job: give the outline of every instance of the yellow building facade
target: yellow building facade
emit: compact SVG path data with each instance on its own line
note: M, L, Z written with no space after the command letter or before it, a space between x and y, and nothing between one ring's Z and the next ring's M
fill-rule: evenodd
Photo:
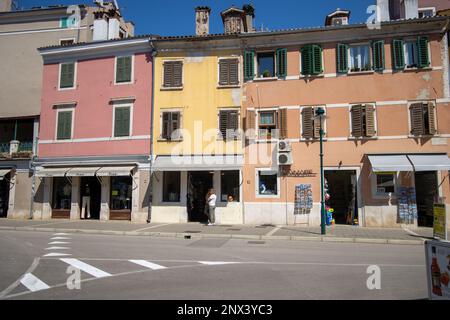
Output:
M210 189L214 189L217 196L216 223L243 223L242 197L243 136L241 130L241 111L243 91L242 53L236 36L227 35L203 37L163 38L155 44L158 53L154 61L154 68L153 157L152 168L153 172L153 189L152 222L180 223L185 222L204 222L208 220L205 210L206 195Z

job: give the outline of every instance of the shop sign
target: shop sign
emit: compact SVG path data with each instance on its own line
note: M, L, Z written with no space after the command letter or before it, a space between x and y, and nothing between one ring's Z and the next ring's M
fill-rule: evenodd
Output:
M428 241L425 243L426 255L427 281L428 285L429 298L432 300L450 300L450 244L449 242L435 241Z
M447 235L446 216L446 211L445 204L435 204L434 207L434 225L433 223L434 238L438 238L443 240L447 240L448 239Z

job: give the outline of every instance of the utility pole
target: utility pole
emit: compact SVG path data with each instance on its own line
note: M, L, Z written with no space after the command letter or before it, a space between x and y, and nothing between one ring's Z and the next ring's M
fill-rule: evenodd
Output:
M316 115L319 119L320 123L320 166L321 188L321 233L322 235L326 235L326 216L325 199L324 184L325 186L324 179L324 162L323 139L324 132L323 127L323 117L325 113L324 109L319 107L316 111Z

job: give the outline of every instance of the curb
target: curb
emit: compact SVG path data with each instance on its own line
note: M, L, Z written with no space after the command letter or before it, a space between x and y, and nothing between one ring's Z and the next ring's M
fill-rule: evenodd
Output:
M68 229L46 228L20 227L6 227L0 226L0 230L9 231L42 232L48 232L74 234L103 235L126 236L134 236L162 238L170 238L185 239L187 236L190 239L230 239L253 240L260 240L264 241L271 240L275 240L313 242L336 243L351 243L368 244L401 245L423 245L425 240L380 239L360 238L347 238L315 236L276 236L254 235L224 234L178 233L156 232L115 231L111 230Z

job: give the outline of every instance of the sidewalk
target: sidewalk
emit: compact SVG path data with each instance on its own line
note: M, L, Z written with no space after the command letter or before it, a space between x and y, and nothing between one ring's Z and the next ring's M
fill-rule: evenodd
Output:
M133 236L192 238L226 238L256 240L262 241L272 240L312 241L393 244L422 245L424 241L432 236L432 229L426 228L420 228L416 230L367 228L348 226L334 226L327 229L327 236L320 235L320 227L280 226L265 225L261 226L237 225L206 226L198 223L178 224L139 224L127 222L79 221L60 220L42 221L0 219L0 230L34 231L114 235Z

